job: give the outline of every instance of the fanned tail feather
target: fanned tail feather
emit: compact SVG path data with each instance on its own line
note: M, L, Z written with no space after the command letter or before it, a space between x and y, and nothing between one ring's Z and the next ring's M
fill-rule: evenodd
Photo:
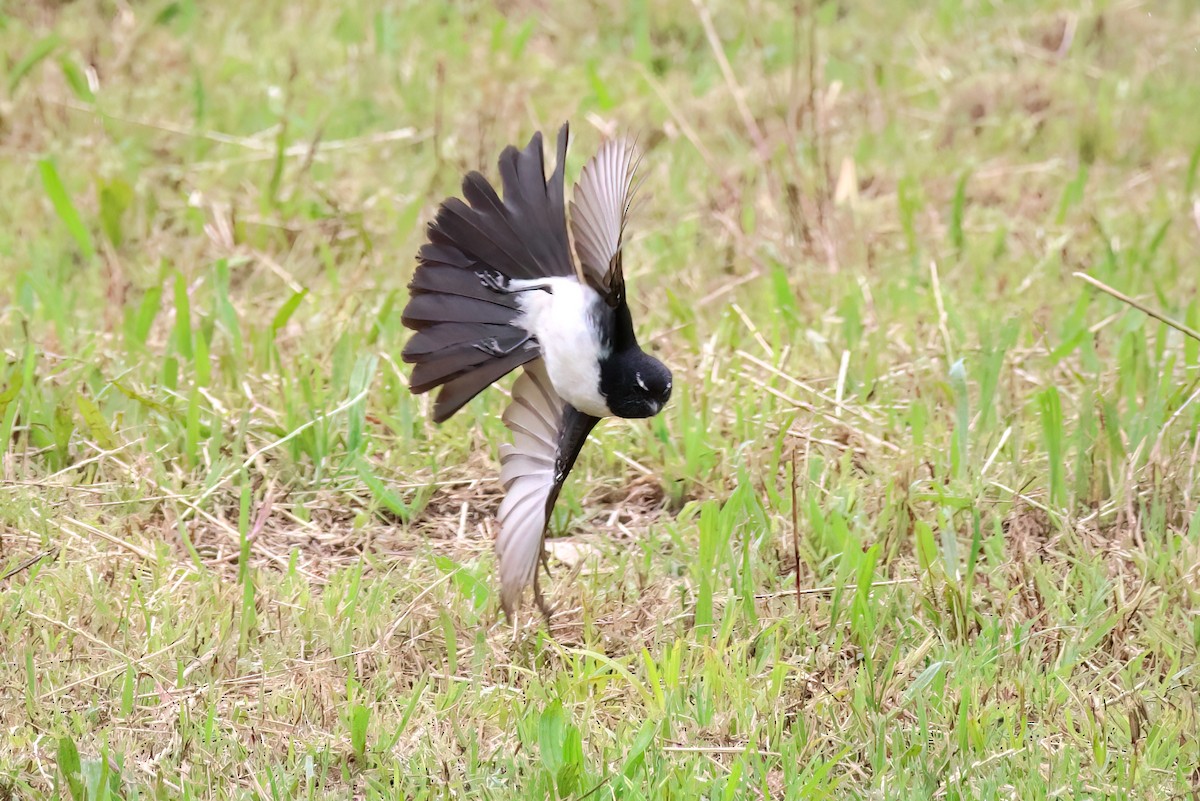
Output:
M404 349L403 360L415 364L411 379L412 392L423 393L440 387L433 418L441 423L497 379L540 355L537 345L516 322L521 313L518 295L495 291L481 280L485 271L511 281L574 275L568 242L564 197L564 174L568 129L565 124L558 134L556 166L550 177L546 178L541 133L535 134L524 150L506 147L499 160L503 201L484 177L473 171L463 180L464 201L453 197L442 204L428 230L429 241L418 252L419 263L409 287L410 300L402 316L403 324L417 332Z

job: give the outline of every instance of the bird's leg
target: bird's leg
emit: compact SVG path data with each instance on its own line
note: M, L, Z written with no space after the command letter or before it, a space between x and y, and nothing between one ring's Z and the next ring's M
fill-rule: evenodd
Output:
M541 290L553 293L552 289L548 283L532 283L514 287L512 279L493 269L484 269L475 271L481 284L494 292L502 294L512 294L535 290Z
M514 352L525 345L533 339L532 334L527 334L524 338L509 348L502 348L495 337L490 337L479 342L473 343L473 347L493 357L500 357L508 355Z
M551 621L551 610L544 598L541 591L536 570L535 572L533 584L534 597L538 607L544 617L548 629Z
M543 547L540 553L539 560L546 573L548 578L552 578L548 560L549 552Z

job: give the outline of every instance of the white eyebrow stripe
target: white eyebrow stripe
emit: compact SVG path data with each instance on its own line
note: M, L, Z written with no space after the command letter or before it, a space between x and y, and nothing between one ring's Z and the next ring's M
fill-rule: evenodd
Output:
M639 371L639 373L635 373L635 379L638 386L644 391L648 391L648 388L641 376Z

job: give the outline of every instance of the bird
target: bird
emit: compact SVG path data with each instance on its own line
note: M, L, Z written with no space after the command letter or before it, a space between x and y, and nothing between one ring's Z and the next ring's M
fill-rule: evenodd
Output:
M636 143L626 138L606 138L580 171L568 208L565 201L565 166L570 123L558 130L554 170L547 178L541 131L534 133L524 149L507 146L498 159L502 197L481 173L471 170L462 181L462 196L443 200L427 229L427 240L420 248L401 322L414 332L401 352L403 361L412 365L410 388L415 395L438 389L431 416L435 423L444 422L474 397L506 375L521 367L502 418L513 440L500 446L500 480L505 494L498 511L499 531L495 540L502 607L509 621L530 583L539 609L551 619L536 576L539 561L545 564L544 539L551 514L564 483L590 433L603 417L650 418L662 411L672 393L672 371L638 345L627 299L622 254L639 158Z

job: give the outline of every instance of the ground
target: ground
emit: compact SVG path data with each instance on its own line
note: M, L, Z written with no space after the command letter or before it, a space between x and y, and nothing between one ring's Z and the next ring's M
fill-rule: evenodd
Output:
M0 5L0 438L4 443L0 519L0 798L560 798L1187 799L1199 796L1200 480L1200 268L1200 14L1191 0L785 2L507 0L493 4L31 0ZM470 168L493 175L500 148L572 120L571 176L607 133L633 132L646 153L625 263L640 338L675 371L675 397L658 419L604 422L586 447L552 521L548 628L528 603L515 627L499 614L492 551L505 382L439 428L407 390L400 314L425 222Z

